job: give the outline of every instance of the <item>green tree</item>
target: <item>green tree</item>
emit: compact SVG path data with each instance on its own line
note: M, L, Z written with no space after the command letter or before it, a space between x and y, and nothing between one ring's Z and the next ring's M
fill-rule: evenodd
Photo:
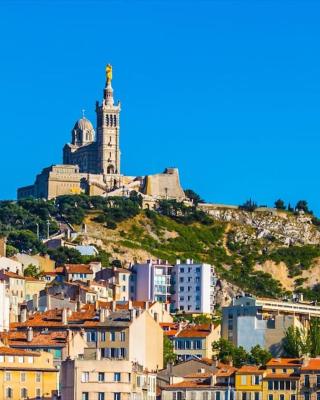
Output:
M8 239L8 244L16 248L21 252L31 254L44 253L46 252L46 248L41 241L39 241L35 233L28 230L18 230L20 231L15 231L9 234Z
M7 245L6 248L6 256L8 257L12 257L19 252L19 250L13 246L11 245Z
M164 335L163 342L163 361L164 367L166 367L168 363L173 363L176 361L177 357L178 356L174 353L174 349L173 344L168 337Z
M313 213L309 210L308 205L308 204L306 200L299 200L296 205L295 209L299 211L304 211L306 213Z
M309 352L311 357L318 357L320 354L320 320L317 318L312 318L310 322L310 327L308 333L308 338Z
M308 338L306 334L303 330L296 327L290 326L285 333L285 337L284 339L283 346L286 356L291 357L300 357L304 354L308 354Z
M267 350L262 348L259 344L251 348L249 359L250 357L250 363L254 364L259 365L265 366L266 364L272 357L271 353Z
M246 202L239 206L239 209L250 212L253 212L257 207L257 203L251 199L250 199L246 201Z
M49 249L48 251L48 255L49 253L51 259L55 261L58 266L60 266L67 263L82 263L83 259L80 252L77 250L73 248L65 247L60 247L56 249Z
M195 206L196 206L200 203L204 203L204 201L200 196L200 195L196 193L196 192L191 189L186 189L184 192L186 197L192 201Z
M279 199L277 200L276 200L274 204L276 209L281 210L285 210L286 208L284 201L280 199Z
M32 264L29 264L24 270L24 276L27 277L31 277L38 278L40 276L40 272L38 267Z

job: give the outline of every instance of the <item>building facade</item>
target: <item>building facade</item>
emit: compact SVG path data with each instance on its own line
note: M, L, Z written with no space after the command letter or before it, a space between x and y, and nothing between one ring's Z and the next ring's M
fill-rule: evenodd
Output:
M194 264L193 260L188 260L184 263L177 262L172 271L173 289L174 294L172 297L174 310L190 313L205 313L209 314L213 312L214 306L214 295L216 280L213 266L204 263Z

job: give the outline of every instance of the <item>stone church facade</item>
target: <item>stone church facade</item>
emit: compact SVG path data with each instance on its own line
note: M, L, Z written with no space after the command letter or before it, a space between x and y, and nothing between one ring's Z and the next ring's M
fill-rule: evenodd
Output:
M112 83L112 68L109 64L106 68L106 81L101 104L96 102L97 127L95 131L91 122L84 116L76 122L71 132L71 143L66 144L63 149L63 164L51 166L43 169L41 173L37 175L34 184L18 189L18 199L29 197L51 199L61 195L85 193L91 195L111 196L116 195L127 195L133 190L139 191L144 197L146 201L158 198L175 198L181 200L185 197L179 181L179 174L177 168L167 168L162 174L150 175L142 177L131 177L122 175L120 169L120 115L121 107L120 102L114 103Z

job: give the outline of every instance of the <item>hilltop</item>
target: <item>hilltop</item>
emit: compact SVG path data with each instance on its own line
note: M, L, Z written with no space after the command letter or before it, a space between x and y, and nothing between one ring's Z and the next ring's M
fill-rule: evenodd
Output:
M149 258L161 258L173 263L178 258L183 260L188 258L213 264L226 288L240 289L260 296L281 297L291 291L301 291L311 300L320 300L320 287L318 279L320 270L320 233L312 215L265 209L258 209L252 212L235 208L213 207L206 214L200 207L188 206L177 201L161 200L157 211L145 210L141 208L141 198L135 193L129 198L115 198L89 197L84 195L62 196L53 201L35 200L22 200L18 202L0 202L0 233L8 237L8 248L11 255L16 251L36 253L48 251L42 242L37 239L36 228L38 224L40 236L45 236L49 220L50 235L58 234L66 224L71 224L75 234L74 243L95 244L99 249L106 267L114 260L119 260L124 266L133 261L144 261ZM74 261L75 250L68 260ZM58 255L49 251L53 258Z

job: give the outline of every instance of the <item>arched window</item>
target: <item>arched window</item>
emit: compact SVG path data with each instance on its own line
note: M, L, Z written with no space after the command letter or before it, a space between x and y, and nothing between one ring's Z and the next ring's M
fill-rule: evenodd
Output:
M107 169L107 173L110 174L114 174L114 166L113 165L109 165Z
M115 114L114 116L114 126L118 125L117 124L117 118Z
M109 116L107 113L106 118L106 125L109 126Z
M13 392L12 388L8 387L6 389L6 398L11 399L13 398Z
M110 115L110 126L113 126L113 117L114 116Z

